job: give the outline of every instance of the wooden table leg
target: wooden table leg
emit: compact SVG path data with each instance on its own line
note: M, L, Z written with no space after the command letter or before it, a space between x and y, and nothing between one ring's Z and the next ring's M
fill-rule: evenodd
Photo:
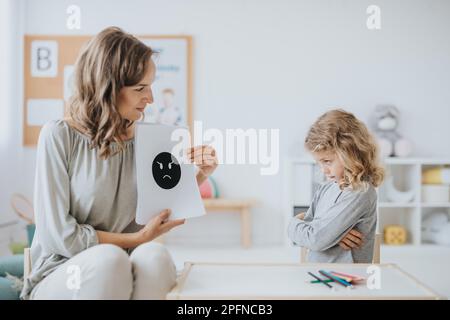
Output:
M251 243L251 223L250 210L247 208L242 208L241 211L241 243L244 248L246 248L250 247Z

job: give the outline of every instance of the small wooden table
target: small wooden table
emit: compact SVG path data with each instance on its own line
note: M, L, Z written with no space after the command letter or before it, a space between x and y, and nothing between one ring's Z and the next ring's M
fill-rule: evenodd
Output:
M209 199L203 199L204 206L207 212L218 211L224 212L235 211L239 212L241 217L241 245L245 248L249 248L251 245L251 214L250 210L252 206L256 204L256 201L251 199L237 199L215 198L211 198ZM164 235L163 235L154 240L160 243L164 242Z
M207 212L216 211L221 211L225 212L232 211L236 211L240 213L241 217L241 243L244 248L247 248L251 246L251 216L250 209L256 202L255 200L247 199L237 199L215 198L209 199L203 199L204 205Z

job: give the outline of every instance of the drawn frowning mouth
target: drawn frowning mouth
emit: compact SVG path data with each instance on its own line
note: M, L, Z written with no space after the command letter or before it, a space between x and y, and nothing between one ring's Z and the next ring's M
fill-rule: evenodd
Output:
M169 179L173 179L168 175L164 175L163 178L164 180L167 176Z

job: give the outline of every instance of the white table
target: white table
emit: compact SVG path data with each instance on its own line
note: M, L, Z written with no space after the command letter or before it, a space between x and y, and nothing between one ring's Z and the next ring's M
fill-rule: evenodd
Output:
M307 273L309 271L323 278L318 271L322 270L340 272L363 276L367 278L371 275L366 272L371 264L266 264L254 263L250 264L226 263L205 263L187 262L183 271L179 278L178 283L168 295L166 299L268 299L272 300L279 299L442 299L439 295L422 283L393 264L383 264L377 265L380 269L380 289L369 289L365 282L355 285L353 289L346 288L336 283L331 283L334 289L330 289L322 284L313 284L309 281L314 279Z

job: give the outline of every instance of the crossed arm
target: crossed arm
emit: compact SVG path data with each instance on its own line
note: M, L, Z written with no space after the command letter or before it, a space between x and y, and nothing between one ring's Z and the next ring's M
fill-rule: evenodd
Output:
M360 248L363 244L364 242L364 238L363 234L354 229L352 229L347 233L346 233L339 243L339 246L345 250L348 250ZM299 214L294 217L297 218L301 220L304 220L305 216L305 212L303 212Z

